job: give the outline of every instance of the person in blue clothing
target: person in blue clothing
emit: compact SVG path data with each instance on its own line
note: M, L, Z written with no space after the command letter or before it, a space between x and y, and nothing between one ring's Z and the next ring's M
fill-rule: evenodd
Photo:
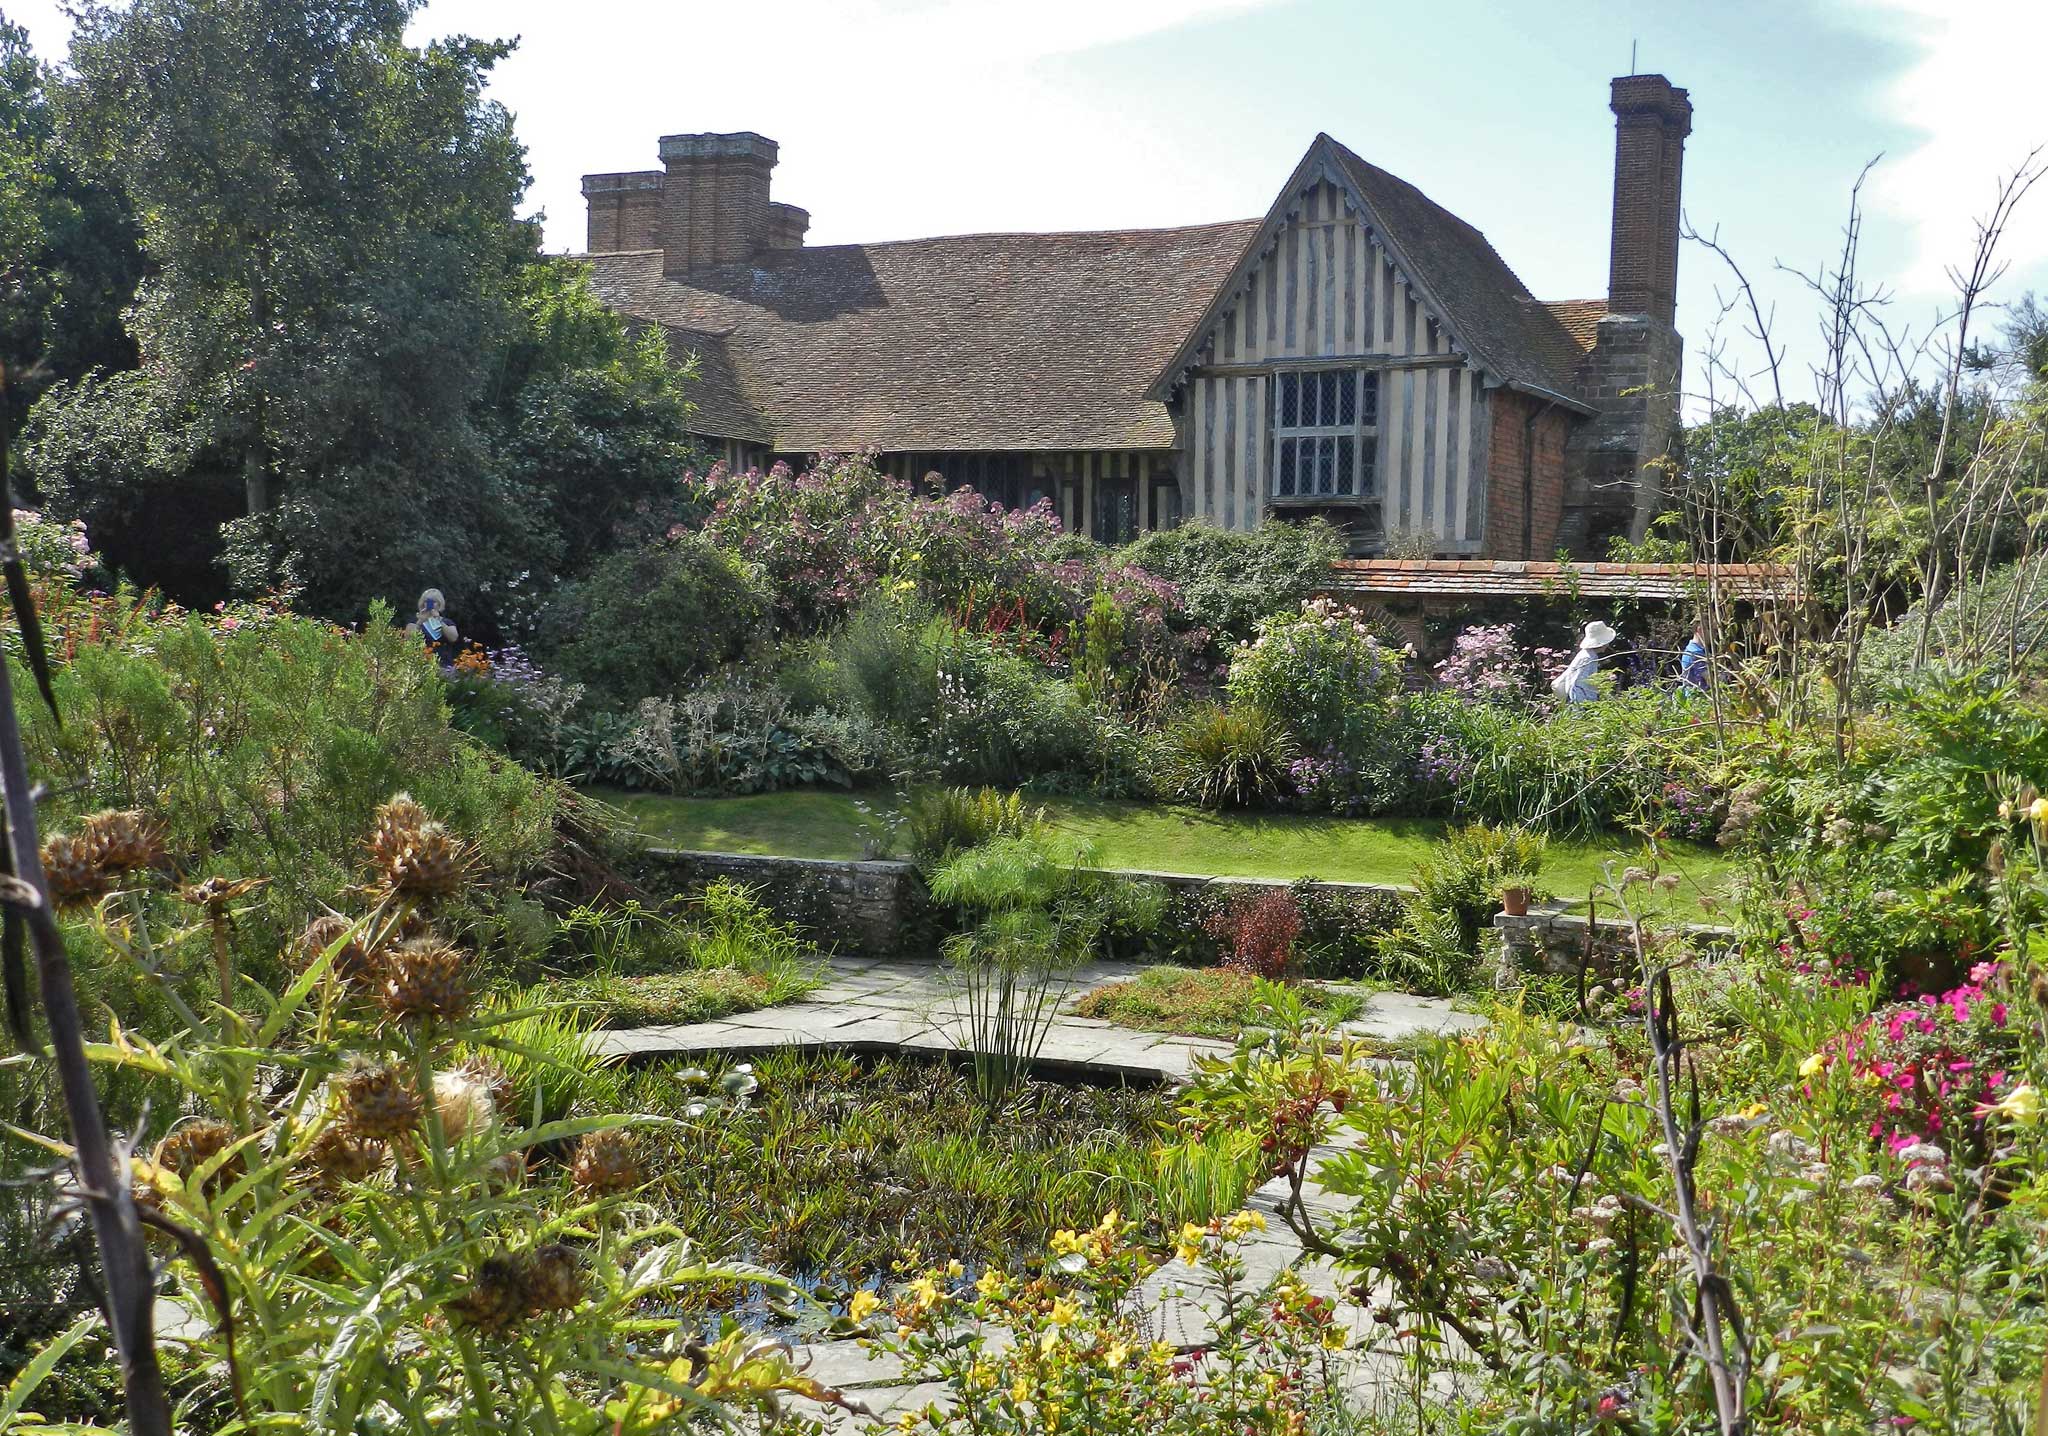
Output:
M1696 624L1691 637L1683 649L1680 662L1680 679L1683 690L1696 693L1705 691L1709 681L1709 659L1703 624Z

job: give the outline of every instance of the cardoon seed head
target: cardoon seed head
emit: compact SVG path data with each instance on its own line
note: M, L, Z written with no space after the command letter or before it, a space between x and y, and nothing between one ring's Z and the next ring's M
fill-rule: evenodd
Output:
M447 1304L449 1311L462 1324L489 1335L503 1334L527 1313L528 1301L523 1272L519 1263L509 1256L493 1256L481 1262L464 1292Z
M533 1313L572 1309L582 1301L586 1288L580 1262L574 1250L565 1244L557 1242L538 1247L527 1255L524 1274L528 1310Z
M378 999L387 1013L398 1020L458 1019L470 1011L471 995L466 970L466 957L458 948L432 938L419 938L401 945L384 957Z
M347 1126L355 1135L384 1141L416 1129L422 1113L422 1103L403 1072L394 1066L365 1064L350 1071L342 1080L343 1110Z
M585 1133L575 1150L570 1167L571 1177L576 1186L591 1195L603 1195L629 1190L640 1185L644 1178L638 1157L638 1144L630 1133L619 1127Z

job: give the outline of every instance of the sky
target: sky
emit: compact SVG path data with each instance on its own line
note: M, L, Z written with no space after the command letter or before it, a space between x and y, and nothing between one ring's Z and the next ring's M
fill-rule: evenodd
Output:
M430 0L415 22L416 39L454 33L520 38L493 78L492 95L515 113L551 249L582 247L582 173L654 167L661 133L754 130L780 142L774 196L810 210L814 245L1004 230L1099 229L1182 224L1261 215L1317 131L1326 131L1479 227L1541 299L1595 297L1605 293L1613 150L1607 79L1632 70L1662 73L1689 90L1696 111L1684 167L1686 216L1697 229L1716 233L1753 279L1784 345L1787 398L1809 397L1820 349L1816 308L1799 274L1833 264L1858 172L1878 158L1864 193L1863 270L1890 295L1886 323L1921 336L1954 309L1948 268L1966 261L1999 182L2048 139L2038 68L2048 43L2045 0L1572 0L1568 3L1385 3L1381 0L631 0ZM1719 314L1732 289L1719 259L1689 244L1679 258L1679 325L1688 342L1687 389L1704 390L1702 355L1718 322L1732 368L1760 373L1762 349ZM2010 266L1993 300L2048 290L2048 183L2020 210L2003 243ZM51 59L67 42L61 0L0 0Z

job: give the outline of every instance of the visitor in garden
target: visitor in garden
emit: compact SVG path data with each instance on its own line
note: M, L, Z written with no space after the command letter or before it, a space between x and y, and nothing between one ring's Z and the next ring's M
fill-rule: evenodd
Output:
M1709 673L1708 652L1703 623L1696 625L1681 654L1680 675L1682 689L1690 693L1703 693L1708 686Z
M439 589L430 587L420 594L415 618L406 632L420 636L444 669L451 666L460 650L460 635L455 625L446 617L444 596Z
M1578 649L1568 665L1552 684L1552 692L1567 703L1595 701L1600 695L1592 680L1600 665L1602 651L1616 639L1616 631L1604 622L1595 619L1586 626Z

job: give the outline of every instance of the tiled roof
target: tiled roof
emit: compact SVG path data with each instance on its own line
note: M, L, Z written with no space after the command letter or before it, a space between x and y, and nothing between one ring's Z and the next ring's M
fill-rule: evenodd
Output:
M1179 345L1259 225L1245 221L1173 229L1080 233L982 235L767 251L750 264L703 269L678 279L664 278L659 251L587 255L599 296L630 318L665 326L675 351L698 353L703 376L694 393L701 433L762 443L782 452L876 448L935 451L1172 448L1173 427L1163 405L1142 397L1150 380Z
M1432 201L1415 186L1371 164L1325 134L1317 143L1327 142L1373 216L1426 291L1436 298L1453 333L1463 339L1475 360L1507 380L1569 397L1574 393L1574 373L1584 352L1555 314L1532 295L1478 229Z
M1686 598L1712 582L1728 597L1754 601L1780 601L1795 598L1798 589L1792 568L1783 565L1739 564L1554 563L1537 561L1364 559L1339 561L1327 591L1385 596L1558 597L1573 593L1585 596L1672 599Z
M1585 299L1581 300L1547 301L1543 304L1559 321L1582 352L1590 352L1596 343L1598 322L1609 310L1605 299Z

